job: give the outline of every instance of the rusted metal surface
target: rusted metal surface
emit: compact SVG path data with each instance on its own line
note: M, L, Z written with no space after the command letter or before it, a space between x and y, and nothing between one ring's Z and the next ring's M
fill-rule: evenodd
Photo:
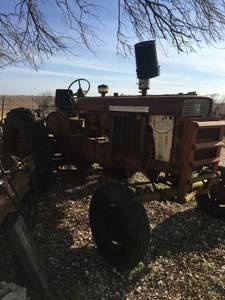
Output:
M210 114L212 106L212 99L205 97L201 97L193 95L181 95L177 94L175 95L159 95L140 97L142 96L112 97L86 97L78 99L77 104L79 111L110 112L109 107L111 107L111 111L113 106L128 107L145 107L149 107L150 114L155 115L163 115L182 116L183 112L183 104L185 100L200 99L209 101L209 110L208 115ZM126 111L129 112L129 109Z
M0 161L1 180L0 205L0 225L4 220L4 232L12 249L18 265L21 269L21 274L26 275L30 282L40 293L44 299L48 288L48 275L37 248L31 234L30 229L27 224L28 218L25 222L21 212L25 204L24 197L31 188L31 176L35 169L32 157L25 157L22 162L17 158L12 156L4 158Z
M77 120L70 118L64 113L60 111L56 111L51 113L46 117L47 128L48 127L50 133L51 133L58 139L65 137L67 135L72 135L76 133L78 129L82 128L82 120Z
M31 233L26 223L21 215L18 215L15 219L12 224L7 227L6 232L7 236L12 248L13 248L16 255L21 266L21 272L25 273L25 274L31 283L33 287L37 289L42 296L42 300L46 298L48 287L48 275L47 270L42 261L42 260Z
M9 173L9 171L5 174L1 174L1 181L0 204L0 224L9 213L15 211L20 207L21 207L21 203L16 202L21 201L30 188L30 184L31 176L35 169L33 162L31 158L26 158L22 164L18 163L15 160L11 162L14 163L13 169Z
M203 143L195 144L194 146L196 150L200 150L204 149L215 148L224 146L224 142L221 141L217 142L219 141L214 141L212 142Z
M225 121L221 121L223 120L219 121L201 121L197 122L196 120L195 124L199 127L210 128L218 128L222 126L225 126Z
M217 170L222 143L224 122L220 122L220 124L216 126L216 121L201 122L200 120L197 122L198 126L196 126L196 121L188 120L184 123L184 127L183 138L184 142L182 150L183 154L180 165L180 172L179 195L179 199L184 199L187 191L187 185L189 182L193 182L191 175L193 171L199 168L206 166L210 166L211 170L212 170L210 174L208 174L208 181L215 176ZM216 127L218 131L216 135L214 131L209 130ZM207 134L201 134L206 128L208 129ZM196 177L194 181L198 180ZM201 180L201 174L199 178Z
M77 100L76 107L80 120L75 123L68 117L57 112L49 115L46 120L51 133L58 139L58 148L66 161L74 162L85 161L89 163L97 162L104 168L111 166L120 166L125 168L129 174L140 171L151 176L156 180L161 171L165 173L165 180L170 181L176 191L176 196L181 201L185 201L186 194L190 192L189 186L199 179L192 180L194 172L198 171L201 179L201 170L206 166L212 169L205 180L209 182L215 174L218 166L220 152L222 145L222 138L225 122L220 121L216 118L210 116L212 108L212 99L191 94L164 95L115 97L108 96L104 97L82 97ZM82 119L82 126L77 126Z

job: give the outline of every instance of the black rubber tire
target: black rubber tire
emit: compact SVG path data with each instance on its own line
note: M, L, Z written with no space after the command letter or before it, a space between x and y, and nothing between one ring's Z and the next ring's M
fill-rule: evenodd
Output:
M216 203L215 199L209 197L209 195L205 194L201 194L196 197L197 209L211 216L212 217L225 220L225 207L220 206L218 203Z
M39 186L43 186L46 182L46 178L51 170L51 159L52 155L51 144L48 135L47 129L42 122L36 121L32 112L28 109L21 108L17 108L10 111L4 121L3 130L3 148L4 154L9 155L14 155L23 158L27 156L34 155L34 161L36 168L36 172L38 179Z
M90 220L90 224L93 237L101 256L108 262L119 270L124 271L133 267L143 260L147 252L150 238L150 230L148 218L145 210L135 193L131 191L128 187L117 184L102 185L94 194L91 201L89 214Z

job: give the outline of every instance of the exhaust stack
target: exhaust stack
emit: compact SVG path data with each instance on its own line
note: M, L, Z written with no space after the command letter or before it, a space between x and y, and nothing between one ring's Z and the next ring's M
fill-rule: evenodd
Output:
M160 75L160 66L158 65L157 54L156 50L155 41L151 40L153 41L148 41L142 42L135 44L135 49L136 67L137 77L139 80L139 89L141 90L142 96L146 96L147 92L149 88L149 79Z

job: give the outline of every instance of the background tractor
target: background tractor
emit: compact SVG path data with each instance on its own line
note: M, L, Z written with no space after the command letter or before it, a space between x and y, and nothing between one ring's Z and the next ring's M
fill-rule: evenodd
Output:
M18 109L10 112L4 122L3 135L4 152L22 157L33 154L40 177L46 176L46 169L50 168L51 153L60 154L60 164L77 164L78 168L83 168L98 163L102 168L102 173L100 185L93 196L90 207L90 221L93 237L102 256L113 265L119 269L126 269L134 266L143 258L147 250L150 236L148 220L140 199L171 200L184 202L195 197L200 209L217 211L224 202L224 185L218 171L225 122L211 116L213 100L209 97L199 96L194 92L185 94L163 95L146 95L149 88L149 79L159 75L159 68L154 40L135 44L135 53L137 68L137 74L141 95L135 96L120 96L116 93L112 96L106 96L108 88L105 84L98 87L100 97L86 97L91 85L86 79L78 79L72 82L67 89L56 89L55 104L57 110L49 114L42 122L34 120L29 113ZM146 179L143 183L131 183L130 177L137 172L142 172ZM75 84L79 84L77 90L71 90ZM51 137L52 148L49 147L49 137Z

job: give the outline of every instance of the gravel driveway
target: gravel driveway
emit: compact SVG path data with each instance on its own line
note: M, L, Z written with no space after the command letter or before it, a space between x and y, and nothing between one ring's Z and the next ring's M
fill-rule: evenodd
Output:
M223 147L221 151L220 161L220 165L221 165L225 166L225 147Z
M183 205L175 203L154 201L145 205L151 227L151 235L152 239L146 260L135 269L128 273L120 274L105 263L100 257L92 240L91 233L89 228L88 211L91 195L96 185L96 178L93 176L84 181L79 180L79 176L75 172L63 177L61 182L54 182L47 193L42 195L40 206L40 223L35 232L35 239L42 255L44 261L48 268L50 277L50 292L49 299L54 300L58 299L62 300L91 299L101 300L112 299L150 299L154 300L201 299L225 299L225 222L213 219L196 211L194 202ZM0 281L5 280L9 282L13 280L13 271L12 260L8 245L1 234L0 237ZM41 300L35 291L30 290L31 300Z

